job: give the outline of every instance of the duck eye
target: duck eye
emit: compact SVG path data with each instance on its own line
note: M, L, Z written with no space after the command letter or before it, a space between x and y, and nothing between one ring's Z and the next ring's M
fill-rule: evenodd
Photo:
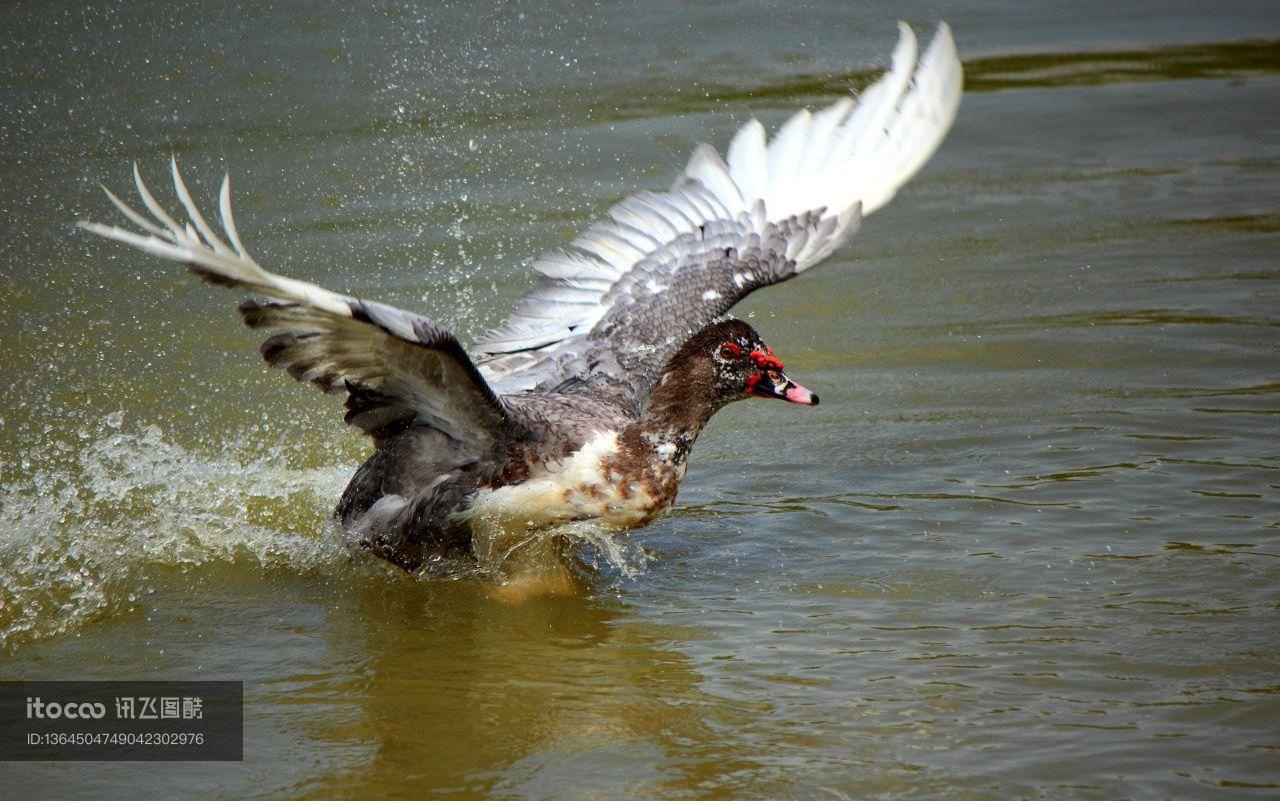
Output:
M735 359L741 355L741 348L734 343L730 342L724 342L719 349L719 357L727 361Z

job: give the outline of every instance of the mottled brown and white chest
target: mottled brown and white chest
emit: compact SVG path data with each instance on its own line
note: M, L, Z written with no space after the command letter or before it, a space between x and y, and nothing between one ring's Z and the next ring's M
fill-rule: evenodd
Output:
M615 430L596 433L581 449L566 457L543 465L522 482L480 492L473 501L469 515L474 526L511 531L538 529L573 521L594 520L610 528L625 529L646 525L674 502L680 481L685 473L684 458L674 459L679 446L665 447L628 434L620 436Z

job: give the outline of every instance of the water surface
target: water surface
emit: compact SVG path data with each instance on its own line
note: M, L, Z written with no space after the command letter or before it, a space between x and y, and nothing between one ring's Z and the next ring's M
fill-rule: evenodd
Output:
M147 3L10 4L0 49L0 220L4 403L0 418L0 674L5 678L204 678L246 682L246 760L239 764L0 764L4 783L19 797L390 798L1273 798L1280 790L1280 203L1280 24L1269 4L993 2L887 4L583 4L555 16L532 4L380 5L368 11L285 3L235 10ZM525 260L565 239L631 190L665 186L698 140L722 146L751 114L770 124L868 82L887 62L899 16L923 29L944 17L955 29L968 80L959 120L937 158L827 266L740 306L823 405L813 410L742 402L719 414L699 442L676 510L630 538L624 555L583 554L597 571L587 596L505 606L468 581L416 581L348 554L323 527L329 508L368 446L341 426L338 404L259 365L256 336L235 322L234 297L125 249L72 232L70 221L112 216L96 182L124 190L131 159L159 184L171 152L208 203L224 170L231 171L242 238L263 264L334 288L419 309L469 337L500 320L529 279Z

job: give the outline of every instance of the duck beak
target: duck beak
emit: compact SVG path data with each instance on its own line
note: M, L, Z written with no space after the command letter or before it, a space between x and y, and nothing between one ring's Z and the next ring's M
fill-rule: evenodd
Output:
M752 376L752 380L748 383L747 394L756 397L781 399L793 403L814 406L819 404L819 397L806 388L791 380L782 372L775 370L766 370Z

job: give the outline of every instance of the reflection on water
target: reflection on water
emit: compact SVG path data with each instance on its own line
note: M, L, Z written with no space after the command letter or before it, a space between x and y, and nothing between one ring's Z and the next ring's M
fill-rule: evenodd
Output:
M1097 52L1037 54L983 58L966 62L966 89L973 91L989 91L1025 88L1053 88L1153 81L1231 78L1252 74L1275 73L1280 66L1277 56L1280 40L1263 40L1161 47L1124 51L1109 49Z
M1274 73L1280 70L1280 40L1271 39L1253 41L1075 53L1034 53L1025 55L969 58L965 60L965 90L971 92L1037 88L1055 88L1152 81L1233 78L1244 75ZM677 87L659 110L670 113L712 110L730 103L750 102L752 107L790 107L864 88L880 73L875 70L856 70L841 74L793 75L782 82L743 86L701 86L683 93ZM648 106L630 111L615 107L618 117L653 114L654 109Z
M389 597L383 592L361 593L348 615L324 632L338 651L360 655L358 666L348 674L263 688L271 695L289 697L299 704L309 740L352 753L358 770L313 782L303 796L364 798L384 793L386 775L405 777L404 795L443 790L554 795L556 788L571 782L588 794L615 795L621 792L657 797L706 770L750 770L751 763L715 747L717 731L747 726L768 708L706 709L714 701L702 692L698 675L687 659L665 645L684 633L627 621L619 602L566 599L534 602L513 608L488 602L475 586L455 584L432 587L428 592ZM345 708L345 714L330 715L334 702Z
M896 4L892 7L587 5L567 19L522 4L394 4L365 15L320 6L174 9L141 2L61 8L16 4L0 70L11 120L1 124L0 207L6 401L0 415L0 673L41 678L226 678L246 681L246 762L237 765L5 764L6 787L19 797L394 798L748 798L1273 797L1280 785L1276 631L1280 606L1280 372L1276 16L1267 3ZM233 301L147 260L74 237L68 224L105 213L95 181L117 184L134 158L152 175L175 150L201 187L231 170L242 236L265 263L333 287L422 310L466 335L491 326L528 282L523 259L558 243L632 188L662 188L697 140L720 144L751 113L767 122L865 83L883 64L896 17L951 22L966 60L967 92L957 126L937 158L831 265L744 303L742 309L825 401L805 411L737 404L718 415L701 439L675 512L626 541L587 552L597 567L587 596L503 605L466 580L413 580L346 549L323 527L331 505L367 445L340 427L338 408L255 363L256 338L234 321Z

